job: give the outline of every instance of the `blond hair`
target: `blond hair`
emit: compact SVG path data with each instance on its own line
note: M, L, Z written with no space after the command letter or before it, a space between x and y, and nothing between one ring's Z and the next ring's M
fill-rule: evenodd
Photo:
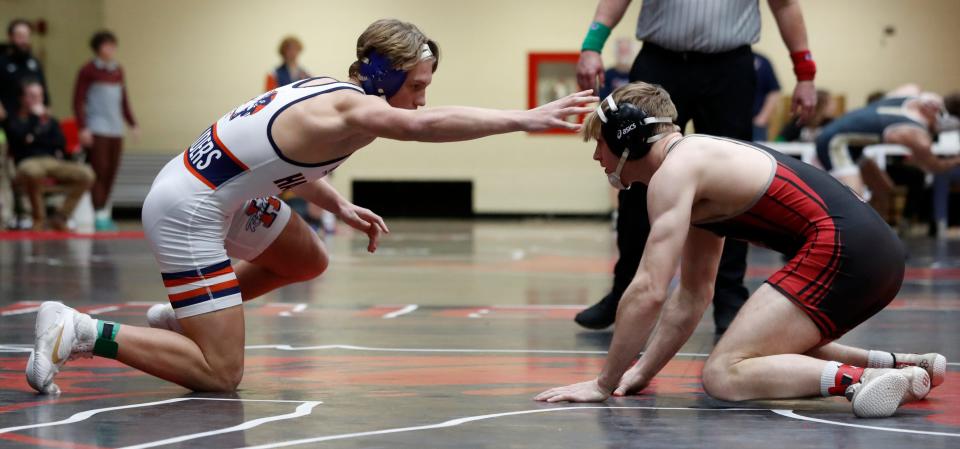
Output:
M356 78L359 74L360 61L374 50L387 58L393 64L393 68L408 71L416 66L422 60L423 46L427 45L432 53L433 63L433 71L437 70L440 54L438 45L421 31L414 24L394 19L382 19L374 22L360 35L357 41L356 60L349 68L349 77Z
M624 103L630 103L635 105L645 112L649 117L669 117L675 121L678 114L669 94L659 85L640 82L634 82L620 87L611 93L613 99L617 104ZM584 141L599 140L601 136L601 122L595 110L586 117L582 129ZM654 133L670 132L675 129L672 123L656 123ZM605 115L610 116L609 107L606 101L602 101L600 105Z

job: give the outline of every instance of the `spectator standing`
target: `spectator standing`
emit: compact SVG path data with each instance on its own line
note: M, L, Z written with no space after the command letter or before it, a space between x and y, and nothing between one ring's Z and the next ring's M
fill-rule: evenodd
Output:
M294 36L287 36L281 41L278 52L284 62L267 75L265 86L265 92L312 76L307 70L299 65L298 59L303 50L302 42ZM327 234L335 232L336 217L332 214L309 202L297 197L293 192L287 191L280 197L314 229L323 228Z
M599 97L604 98L618 88L630 82L630 71L633 61L636 56L635 44L633 40L629 38L621 38L616 41L616 65L608 69L604 73L604 82L600 90Z
M293 36L287 36L281 41L278 51L283 61L281 65L277 67L267 75L265 87L265 92L311 76L306 69L300 66L298 62L299 56L303 49L303 45L299 39Z
M20 110L19 99L20 87L24 80L28 79L37 81L42 87L43 92L47 92L47 88L42 65L32 52L31 37L33 29L31 24L26 19L13 19L8 25L7 30L9 44L0 54L0 106L0 116L13 116ZM44 94L43 105L49 105L49 98Z
M780 97L780 86L769 60L761 54L754 52L754 67L756 75L756 83L753 107L753 141L769 141L768 129L770 120L776 110Z
M95 227L97 231L116 231L109 200L120 163L126 122L135 137L139 132L128 98L123 70L115 58L118 40L110 31L101 31L94 34L89 43L95 57L80 69L74 89L73 108L78 127L80 142L86 150L88 161L96 174L96 181L91 189L92 200L95 212Z

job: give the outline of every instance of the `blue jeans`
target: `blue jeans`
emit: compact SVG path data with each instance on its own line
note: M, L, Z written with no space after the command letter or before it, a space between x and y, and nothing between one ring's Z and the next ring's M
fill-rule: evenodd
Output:
M951 184L955 181L960 181L960 166L947 172L935 175L933 186L933 200L934 218L935 222L945 222L948 220L949 198Z
M760 142L769 140L768 137L768 127L761 127L754 125L752 129L753 129L753 142Z

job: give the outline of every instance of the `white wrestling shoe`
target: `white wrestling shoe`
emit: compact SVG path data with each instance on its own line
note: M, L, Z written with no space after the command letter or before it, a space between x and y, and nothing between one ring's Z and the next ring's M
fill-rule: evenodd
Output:
M927 371L934 387L943 383L945 376L947 360L943 355L935 353L919 354L903 354L895 353L895 368L901 368L913 366L920 367Z
M930 392L930 376L924 369L917 367L908 367L901 369L865 369L859 383L850 386L846 392L846 396L852 403L854 413L857 417L866 418L879 418L892 416L900 405L923 399Z
M52 382L55 376L66 362L79 357L90 358L96 338L96 321L90 317L60 303L48 301L43 303L38 311L35 329L36 336L34 349L29 358L26 369L26 377L30 386L42 394L58 394L60 389Z
M150 307L147 312L147 320L150 327L168 330L182 334L183 330L176 317L173 309L171 303L159 303Z

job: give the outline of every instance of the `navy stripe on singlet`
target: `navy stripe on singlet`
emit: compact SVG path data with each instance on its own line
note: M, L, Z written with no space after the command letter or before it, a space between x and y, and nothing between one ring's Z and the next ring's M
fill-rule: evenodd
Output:
M171 302L172 307L176 309L196 304L210 300L217 299L228 296L241 293L241 288L238 286L222 290L210 293L211 292L205 292L196 296L173 302Z
M303 88L302 85L316 80L323 79L328 79L334 81L330 83L313 86L307 86L307 88L312 87L320 87L325 86L331 84L336 84L340 83L343 84L347 84L344 82L342 82L334 78L326 76L318 76L316 77L311 77L300 80L292 84L291 88Z
M223 269L231 266L231 262L229 259L218 263L204 267L179 272L169 273L161 273L162 279L165 280L172 280L190 277L203 276Z
M290 159L283 154L273 137L272 128L274 122L279 115L288 108L302 101L324 94L341 90L353 90L361 94L364 94L361 88L351 84L333 88L320 92L310 94L290 102L282 107L272 115L267 125L267 137L274 151L280 159L292 165L304 167L319 167L337 162L347 158L348 156L338 158L318 163L306 163L300 162ZM320 79L326 77L316 77ZM332 85L338 83L328 83ZM326 85L316 86L321 87Z

